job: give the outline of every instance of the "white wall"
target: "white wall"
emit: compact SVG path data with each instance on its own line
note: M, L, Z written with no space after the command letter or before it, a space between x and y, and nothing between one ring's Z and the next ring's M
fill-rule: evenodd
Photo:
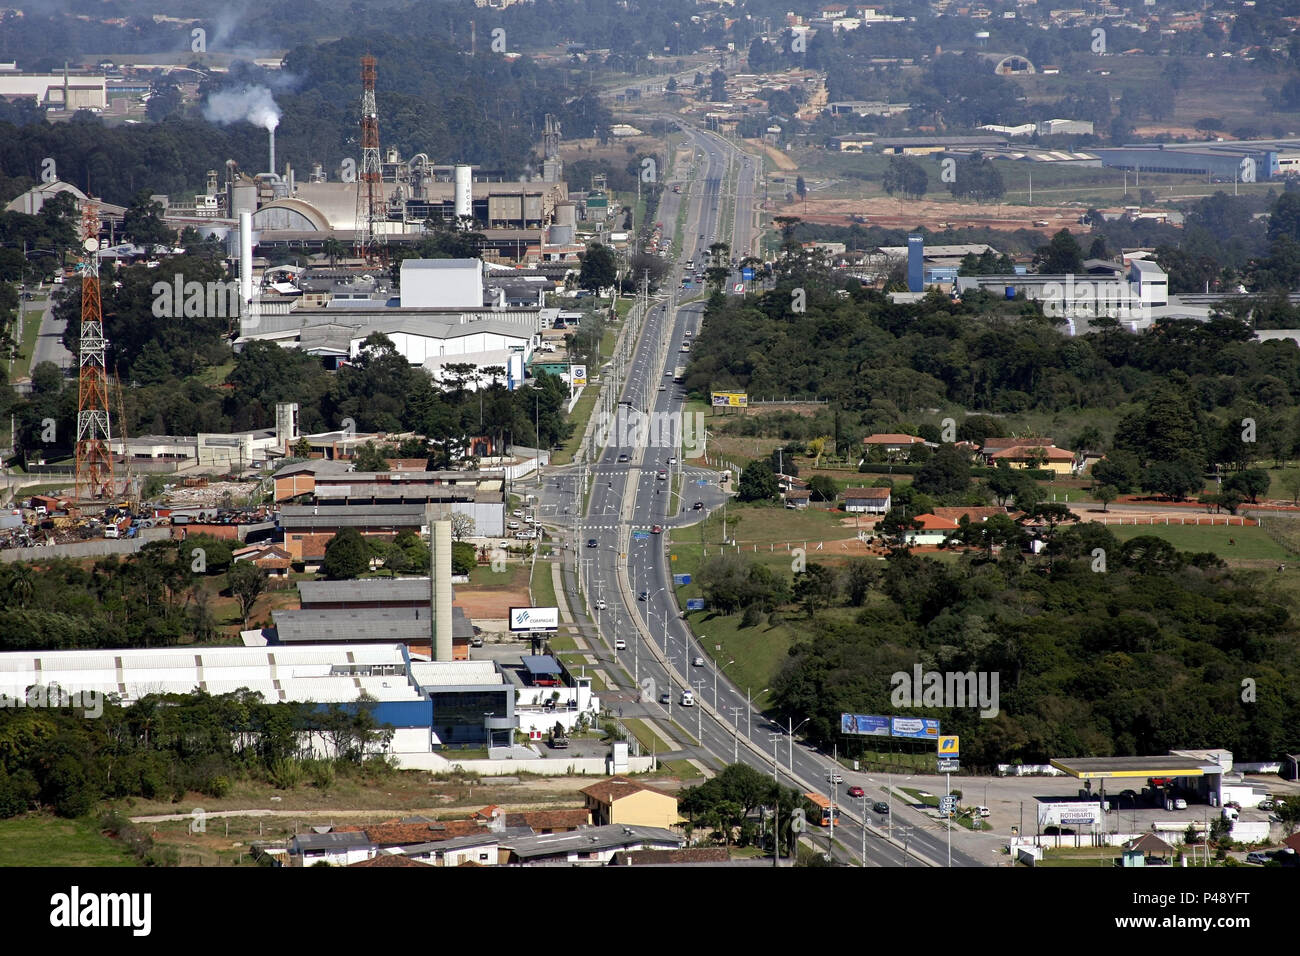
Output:
M426 260L408 260L402 262L400 277L400 299L402 308L481 308L483 304L482 264L477 260L466 261L463 265L422 268L417 264Z

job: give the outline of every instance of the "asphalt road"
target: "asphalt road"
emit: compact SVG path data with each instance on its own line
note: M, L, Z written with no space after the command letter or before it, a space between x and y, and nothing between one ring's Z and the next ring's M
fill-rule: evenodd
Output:
M675 291L651 307L626 367L625 383L607 445L588 464L555 471L548 476L541 491L542 510L568 539L572 561L582 563L581 576L588 603L579 598L574 564L564 578L574 614L602 599L607 605L596 655L620 681L620 668L629 672L641 698L637 710L699 737L699 748L726 764L736 758L771 773L776 752L781 782L803 790L836 791L836 804L845 799L844 788L827 782L833 761L796 740L746 704L745 688L734 687L725 674L715 675L713 662L691 633L676 605L664 537L652 528L687 528L726 500L715 471L682 466L677 439L664 423L680 422L684 393L670 381L674 366L685 357L679 349L699 327L704 306L697 303L677 308ZM666 191L658 219L675 225L680 201L689 203L682 244L683 258L698 258L715 239L728 199L720 193L729 162L740 165L735 201L743 204L728 238L736 249L745 249L755 234L752 209L755 159L744 157L727 142L710 134L690 133L704 157L691 184L679 195ZM911 866L917 865L917 852L937 863L948 859L944 837L930 820L895 801L895 829L910 823ZM878 826L884 819L871 813L866 864L874 866L904 866L902 845L888 842ZM850 800L835 839L858 855L862 839L860 800ZM953 865L982 865L973 858L954 849ZM698 706L681 707L681 694L691 688ZM612 633L628 641L625 651L614 651ZM583 514L583 494L590 487L590 500ZM819 843L826 831L810 827ZM658 703L666 691L672 703ZM677 289L676 275L665 287Z

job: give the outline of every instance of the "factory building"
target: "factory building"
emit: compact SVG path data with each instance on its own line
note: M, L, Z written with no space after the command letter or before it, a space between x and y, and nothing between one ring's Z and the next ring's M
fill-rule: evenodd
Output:
M49 110L72 110L87 109L103 111L108 106L106 75L65 70L58 73L34 73L18 72L11 64L0 64L0 98L10 101L34 101L38 107Z
M1262 181L1300 172L1300 139L1286 139L1140 145L1095 149L1090 151L1100 157L1104 166L1141 172L1176 173L1202 176L1217 182Z

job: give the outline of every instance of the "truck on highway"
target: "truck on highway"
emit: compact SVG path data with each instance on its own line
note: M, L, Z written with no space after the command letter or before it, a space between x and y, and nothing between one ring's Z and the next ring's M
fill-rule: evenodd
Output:
M686 368L685 366L677 366L674 371L673 378L674 383L681 383L684 379Z

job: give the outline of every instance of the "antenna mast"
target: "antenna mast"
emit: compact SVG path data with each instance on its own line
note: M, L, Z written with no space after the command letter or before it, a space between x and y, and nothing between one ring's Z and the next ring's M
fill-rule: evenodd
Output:
M376 228L376 224L386 219L383 198L377 104L375 95L376 63L374 56L366 55L361 58L363 91L361 106L362 161L358 186L356 210L356 234L355 243L357 255L368 261L385 258L377 247L384 242L383 232Z
M103 330L102 307L99 277L98 238L99 229L98 206L91 200L83 205L82 216L83 251L82 264L82 295L79 358L79 393L75 453L75 495L81 501L113 495L113 460L110 449L111 436L108 392L106 378L106 341Z

